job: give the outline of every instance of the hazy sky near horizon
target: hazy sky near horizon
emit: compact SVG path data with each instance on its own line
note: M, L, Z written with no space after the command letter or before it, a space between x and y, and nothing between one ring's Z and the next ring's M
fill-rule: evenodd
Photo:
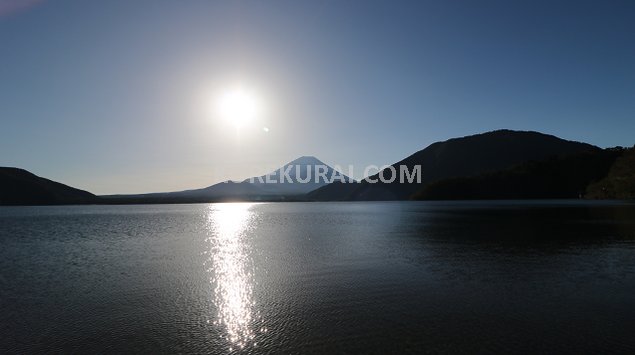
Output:
M0 166L15 166L97 194L171 191L207 186L226 179L241 179L264 173L302 155L314 155L329 164L354 165L358 179L366 165L391 164L436 141L502 128L538 131L602 146L635 145L635 1L160 1L0 0ZM264 115L238 131L215 116L212 107L219 93L239 84L255 92L264 105Z

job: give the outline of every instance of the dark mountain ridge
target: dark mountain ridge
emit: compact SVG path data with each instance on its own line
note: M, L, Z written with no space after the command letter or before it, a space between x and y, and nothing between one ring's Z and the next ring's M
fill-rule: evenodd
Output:
M529 161L539 161L554 157L590 151L597 151L601 149L589 144L565 140L554 136L532 131L497 130L490 132L457 138L435 143L392 165L398 172L401 165L406 166L411 172L415 165L422 165L422 183L400 183L398 179L393 183L370 182L369 178L374 180L378 178L378 173L363 180L358 184L331 184L310 193L307 198L315 200L400 200L407 199L430 183L443 179L476 175L503 169Z
M635 146L629 149L624 149L620 147L615 148L616 151L621 151L622 153L615 161L606 175L600 180L590 184L587 188L585 197L591 199L635 199Z
M35 175L23 169L11 167L0 167L0 205L49 205L72 204L89 204L98 202L98 197L86 191L78 189L50 180Z
M607 149L590 151L563 156L555 157L540 161L529 161L504 170L466 177L457 177L440 180L429 184L412 197L416 200L456 200L513 199L573 199L587 197L588 186L606 176L617 159L624 153L620 150Z

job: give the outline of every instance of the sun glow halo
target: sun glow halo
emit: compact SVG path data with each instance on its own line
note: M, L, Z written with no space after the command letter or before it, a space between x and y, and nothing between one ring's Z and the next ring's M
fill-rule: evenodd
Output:
M224 91L219 97L216 103L216 112L220 118L228 122L231 122L237 129L243 127L261 116L262 110L261 103L253 92L242 87L239 86L234 88Z

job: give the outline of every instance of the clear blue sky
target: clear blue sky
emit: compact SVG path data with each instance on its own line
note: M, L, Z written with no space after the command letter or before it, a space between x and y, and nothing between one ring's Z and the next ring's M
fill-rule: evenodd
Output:
M303 155L314 155L330 164L356 165L358 178L366 164L390 164L436 141L501 128L539 131L603 146L632 146L635 142L635 1L335 1L33 1L4 0L0 2L0 165L22 167L40 175L100 194L154 192L203 187L222 180L246 178ZM254 89L267 107L266 114L239 133L216 119L211 110L214 95L237 82Z

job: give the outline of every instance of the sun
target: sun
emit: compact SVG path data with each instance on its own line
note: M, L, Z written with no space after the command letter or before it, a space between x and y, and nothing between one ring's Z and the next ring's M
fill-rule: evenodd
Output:
M219 117L224 120L231 123L237 129L242 128L260 117L262 113L262 105L257 95L252 91L242 86L237 86L224 90L219 96L216 101L216 112Z

